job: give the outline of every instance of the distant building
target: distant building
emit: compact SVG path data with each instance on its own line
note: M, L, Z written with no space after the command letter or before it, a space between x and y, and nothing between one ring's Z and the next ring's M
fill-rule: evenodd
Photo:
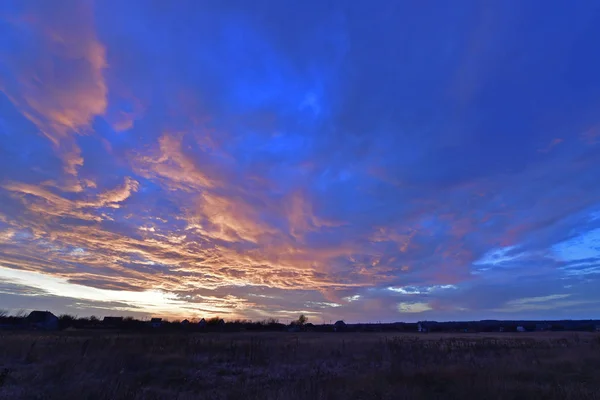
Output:
M198 327L203 328L205 328L207 325L207 323L205 319L203 317L198 323Z
M59 321L55 315L48 311L33 311L26 317L25 322L29 328L35 329L46 330L57 330Z
M162 318L151 318L150 325L154 328L158 328L162 326Z
M505 330L505 328L503 327L499 327L499 332L504 332Z
M598 332L600 332L600 325L596 325L595 327L595 331Z
M189 320L185 319L182 322L181 320L181 325L184 326L188 326L189 324Z
M345 322L341 320L339 320L335 322L334 327L334 331L339 332L339 331L343 331L345 330L347 326Z
M103 318L102 323L103 325L107 327L114 328L121 326L123 323L123 317L112 317L108 316Z
M516 330L518 331L516 332L524 332L526 331L524 327L522 326L517 326Z

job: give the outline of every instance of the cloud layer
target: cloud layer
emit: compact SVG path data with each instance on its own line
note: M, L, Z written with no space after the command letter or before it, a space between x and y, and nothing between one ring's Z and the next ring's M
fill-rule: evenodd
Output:
M50 7L45 2L7 2L0 9L0 109L0 280L0 303L12 309L56 306L59 312L107 314L119 313L287 319L304 313L316 321L344 318L348 321L442 319L592 317L599 311L600 245L600 144L597 139L600 57L593 54L600 32L598 7L591 2L575 10L545 6L542 10L516 2L493 6L456 5L438 11L386 2L375 8L369 2L292 4L259 2L251 8L241 1L215 6L199 2L159 3L58 1Z

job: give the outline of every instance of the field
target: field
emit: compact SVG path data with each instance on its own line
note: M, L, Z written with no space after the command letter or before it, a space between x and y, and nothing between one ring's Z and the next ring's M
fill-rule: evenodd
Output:
M0 332L0 399L197 399L365 399L600 399L600 335L588 333L463 334L425 334L421 335L364 333L316 333L138 334L64 332L51 334Z

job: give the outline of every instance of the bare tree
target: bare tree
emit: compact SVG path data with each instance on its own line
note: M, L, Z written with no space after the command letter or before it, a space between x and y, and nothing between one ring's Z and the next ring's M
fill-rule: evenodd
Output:
M308 321L308 317L307 317L303 314L301 314L297 320L295 322L296 325L302 326Z

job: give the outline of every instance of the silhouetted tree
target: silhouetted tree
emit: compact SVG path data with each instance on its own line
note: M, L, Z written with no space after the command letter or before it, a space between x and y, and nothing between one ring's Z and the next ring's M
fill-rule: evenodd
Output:
M206 320L207 325L210 326L218 326L223 324L225 322L219 317L217 316Z
M63 314L58 317L59 319L59 328L61 329L65 329L74 326L77 319L77 317L72 315L67 314Z
M308 321L308 318L303 314L302 313L296 321L293 321L293 324L297 325L302 326Z

